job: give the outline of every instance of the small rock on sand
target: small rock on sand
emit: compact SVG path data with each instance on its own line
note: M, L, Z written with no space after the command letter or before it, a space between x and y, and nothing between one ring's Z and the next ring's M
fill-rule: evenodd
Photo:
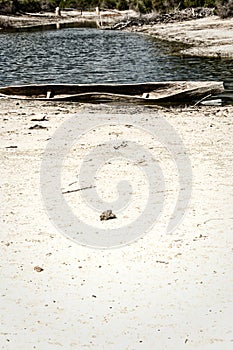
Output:
M35 266L34 269L36 272L42 272L44 269L43 268L39 266Z
M115 219L116 217L116 215L111 211L113 210L108 210L104 211L100 216L100 219L101 221L106 220Z

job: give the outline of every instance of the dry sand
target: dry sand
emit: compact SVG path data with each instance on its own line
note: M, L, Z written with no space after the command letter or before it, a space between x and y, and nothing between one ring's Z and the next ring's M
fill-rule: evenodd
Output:
M2 195L1 252L1 324L0 339L1 349L23 350L28 349L91 349L95 350L138 349L149 350L194 349L229 350L233 348L232 309L232 242L233 213L231 205L232 193L232 157L233 107L166 108L129 106L64 104L39 102L26 102L0 99L1 137L1 189ZM82 247L58 232L50 220L43 206L40 189L40 168L45 148L57 128L75 113L81 129L85 128L86 118L95 118L101 124L102 113L120 116L131 115L133 125L139 120L147 127L152 125L158 113L175 128L187 148L193 171L193 191L184 220L171 236L164 234L164 227L167 215L162 215L151 230L141 239L131 245L111 250L98 250ZM97 130L95 137L77 148L76 153L79 159L93 148L93 143L103 143L104 133ZM70 161L63 185L65 190L76 175L77 169L75 162ZM172 175L165 153L161 160L164 172ZM177 194L177 186L173 183L166 195L173 200ZM144 147L156 152L160 149L149 143L146 139L140 139ZM122 134L115 132L115 139L129 137L123 130ZM140 186L133 194L136 201L140 198ZM32 130L28 128L37 124L47 129ZM69 197L71 205L75 203L77 193ZM109 170L116 173L117 168L113 163ZM31 121L46 116L47 121ZM102 180L107 181L106 174L102 174ZM117 224L118 220L112 220L111 226Z

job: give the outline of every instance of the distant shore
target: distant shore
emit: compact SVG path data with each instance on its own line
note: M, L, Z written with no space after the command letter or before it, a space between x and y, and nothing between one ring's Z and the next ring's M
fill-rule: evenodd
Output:
M127 16L134 16L137 14L133 11L105 11L98 14L96 12L92 12L73 10L72 11L66 10L61 10L61 16L56 16L55 12L33 13L25 13L21 15L0 15L0 32L4 30L19 29L24 30L28 29L32 29L36 27L43 27L53 25L65 25L88 26L93 27L93 23L95 27L100 27L107 26L111 25L117 21L123 20Z

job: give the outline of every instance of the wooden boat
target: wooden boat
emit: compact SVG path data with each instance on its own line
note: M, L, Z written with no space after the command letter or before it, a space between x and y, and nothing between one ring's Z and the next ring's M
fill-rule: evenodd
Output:
M208 96L208 98L204 99L205 100L201 102L201 104L206 105L211 105L215 106L218 105L233 104L233 80L227 80L223 82L224 90L222 93L212 96Z
M176 81L156 82L132 84L41 84L0 87L0 97L15 99L30 100L55 101L73 101L94 103L103 102L133 102L146 104L179 103L191 104L207 97L221 93L225 90L222 82L206 81L208 82Z

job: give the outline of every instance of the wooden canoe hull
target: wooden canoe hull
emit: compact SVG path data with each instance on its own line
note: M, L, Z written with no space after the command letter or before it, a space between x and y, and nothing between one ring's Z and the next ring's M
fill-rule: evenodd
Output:
M95 103L110 102L131 102L147 104L160 103L185 103L190 104L209 95L214 95L222 93L224 89L222 82L215 82L213 81L205 82L172 81L170 82L157 82L133 84L41 84L14 86L0 87L0 97L27 100L58 101L71 101Z

